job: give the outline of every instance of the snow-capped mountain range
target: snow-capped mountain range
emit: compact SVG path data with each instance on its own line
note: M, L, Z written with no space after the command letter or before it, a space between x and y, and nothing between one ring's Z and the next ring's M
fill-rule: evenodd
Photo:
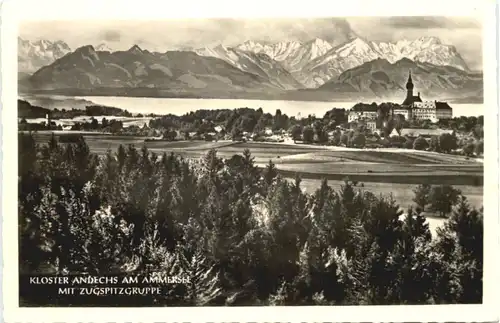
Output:
M282 63L294 76L300 82L306 87L315 88L336 77L347 70L376 59L381 58L393 63L403 58L408 58L415 61L429 63L440 66L451 66L469 72L469 68L454 46L443 44L438 37L422 37L415 40L401 40L395 43L369 41L357 37L335 47L325 41L317 39L302 44L297 42L279 43L268 45L252 42L247 42L237 47L244 50L259 53L263 52L272 58Z
M70 47L63 41L54 41L54 42L46 40L31 41L22 39L23 38L18 37L18 68L19 72L32 73L44 66L49 65L57 59L62 57L71 51Z
M198 55L208 57L215 57L223 60L243 71L264 77L270 79L273 84L286 90L301 88L302 86L280 62L274 60L269 56L263 53L256 53L236 48L229 48L219 45L213 48L205 48L194 50Z
M294 41L284 42L280 42L273 44L269 44L263 45L252 41L248 41L236 47L237 48L244 51L248 51L256 53L263 53L275 60L282 63L286 68L292 72L297 72L310 61L327 53L333 46L326 41L317 38L304 43Z
M49 82L54 90L59 86L67 86L69 81L60 75L64 65L64 74L72 75L76 87L89 82L84 76L94 75L101 83L89 83L85 88L99 85L112 87L141 86L160 87L167 86L181 89L187 78L191 79L188 91L201 87L208 91L214 79L232 83L231 90L244 92L253 89L273 89L273 91L308 89L317 89L328 83L336 84L326 86L338 95L346 85L339 84L341 76L345 79L358 68L366 68L366 63L383 60L391 64L407 59L417 63L424 63L443 68L434 70L436 75L441 74L446 77L447 68L464 72L463 79L469 80L470 70L454 46L445 44L435 37L423 37L413 40L401 40L393 43L369 41L353 34L350 39L339 44L316 38L306 42L290 41L274 43L250 41L231 47L219 46L194 49L172 50L167 52L149 51L136 45L126 51L113 49L106 42L95 46L87 45L72 51L67 44L61 41L53 41L41 40L32 42L18 38L19 52L18 56L20 79L34 73L31 82L22 82L25 89L34 84L44 87L44 82ZM103 60L106 64L97 70L74 57L61 60L63 57L82 52L81 48L96 57L94 65ZM403 69L396 75L405 75L414 66L398 64L390 68ZM443 88L453 88L458 94L466 82L455 85L450 83L439 85ZM158 67L164 69L165 65L170 73L158 75ZM172 70L177 70L179 79L173 80ZM73 65L62 64L63 60L77 62ZM48 66L43 72L40 67ZM80 73L88 68L87 74ZM401 86L399 79L394 82ZM367 92L365 88L357 90ZM164 79L167 74L170 80ZM364 77L371 78L367 73ZM129 70L129 65L135 68ZM248 80L247 84L241 80Z

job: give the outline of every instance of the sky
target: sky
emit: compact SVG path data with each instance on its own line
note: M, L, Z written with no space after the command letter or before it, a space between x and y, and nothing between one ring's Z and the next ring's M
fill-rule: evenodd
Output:
M336 44L341 43L353 35L374 41L389 41L393 42L403 39L411 40L424 36L434 36L440 38L444 44L454 45L472 70L482 70L482 22L474 17L392 16L394 17L370 17L273 19L269 18L259 19L231 19L137 20L111 20L35 21L23 21L19 27L19 36L24 39L33 40L44 39L53 41L60 40L65 42L73 49L85 45L91 44L95 46L105 42L113 50L125 50L136 44L142 48L155 51L209 47L218 45L233 46L248 40L272 42L296 40L305 41L315 38L320 38Z

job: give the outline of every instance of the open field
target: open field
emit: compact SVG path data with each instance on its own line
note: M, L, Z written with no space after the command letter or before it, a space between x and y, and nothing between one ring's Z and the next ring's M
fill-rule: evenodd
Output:
M483 179L483 164L462 156L448 155L435 153L401 149L388 149L366 150L319 146L278 143L243 142L221 141L217 142L195 141L152 141L144 142L144 138L128 136L116 136L101 134L90 134L85 133L84 137L92 152L103 155L107 150L116 151L120 144L127 146L131 144L139 148L144 145L154 153L172 152L180 154L187 158L198 158L204 155L208 150L213 148L217 150L219 156L229 158L236 154L240 154L246 149L250 150L258 166L264 167L271 159L283 175L287 177L293 177L298 172L303 178L316 179L326 178L335 181L343 180L348 175L350 179L363 182L380 183L395 183L416 185L420 183L462 185L482 187ZM36 142L43 143L50 139L50 132L40 132L35 134Z

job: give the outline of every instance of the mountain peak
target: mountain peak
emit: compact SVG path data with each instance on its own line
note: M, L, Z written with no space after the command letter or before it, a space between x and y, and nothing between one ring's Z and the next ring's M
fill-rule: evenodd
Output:
M49 41L44 39L41 39L37 41L36 40L35 44L39 45L43 48L47 48L52 45L52 42Z
M98 45L95 47L96 52L97 51L107 51L112 52L111 48L105 43L102 43Z
M338 46L333 49L335 52L344 53L340 55L344 55L350 54L354 52L361 53L369 53L370 58L373 59L377 58L379 56L373 50L372 46L366 41L360 37L356 37L343 44Z
M142 54L143 52L143 50L136 44L134 44L128 51L128 52L136 54Z
M440 39L440 38L433 36L423 36L419 38L415 41L422 43L426 43L430 45L441 45L442 43Z
M313 45L320 46L327 46L332 47L328 42L322 39L318 38L314 38L310 40L306 43Z
M95 48L91 45L84 45L86 46L82 46L76 49L75 52L95 52Z
M87 46L83 46L76 49L73 54L79 53L80 54L83 56L90 58L94 61L98 61L99 59L99 57L97 53L92 45L85 45Z
M404 57L394 63L395 64L415 64L415 61L412 60L406 57Z
M257 45L256 44L256 42L252 40L247 40L243 42L242 45L253 46Z
M218 45L213 49L218 50L226 50L226 48L221 44Z
M350 43L357 44L362 44L364 45L369 43L364 39L358 36L359 37L352 38L350 41Z

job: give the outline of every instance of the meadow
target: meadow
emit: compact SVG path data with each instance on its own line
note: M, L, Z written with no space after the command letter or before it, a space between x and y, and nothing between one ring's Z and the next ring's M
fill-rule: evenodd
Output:
M149 150L158 154L165 152L173 152L188 158L198 158L204 155L209 149L216 149L219 156L225 158L229 158L236 154L241 154L245 149L249 149L257 165L264 167L271 160L284 175L293 177L295 173L301 174L304 178L319 179L325 177L331 180L341 180L347 176L358 181L409 184L422 184L420 183L482 186L483 178L483 164L463 156L459 156L402 149L359 150L334 147L289 144L281 143L243 142L221 141L216 142L196 141L146 141L139 137L82 133L92 153L105 154L107 150L116 151L119 145L133 145L139 148L145 145ZM48 142L51 132L39 132L34 135L38 143ZM55 136L64 136L68 132L58 132Z

